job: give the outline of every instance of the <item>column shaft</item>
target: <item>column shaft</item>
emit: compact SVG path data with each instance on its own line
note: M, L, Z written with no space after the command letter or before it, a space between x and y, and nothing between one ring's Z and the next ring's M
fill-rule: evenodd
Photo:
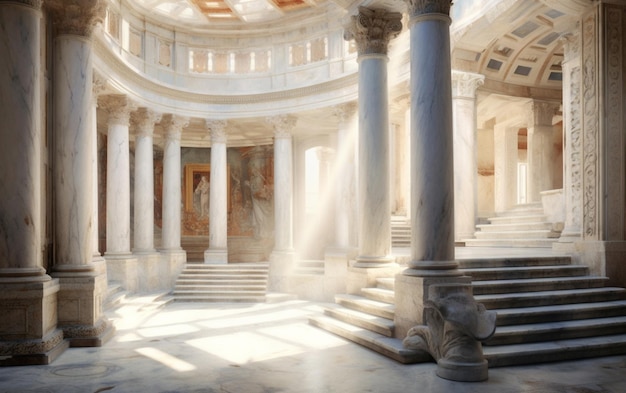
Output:
M283 134L275 137L274 146L274 187L275 191L274 195L275 215L275 240L274 251L280 251L293 252L293 233L292 229L293 213L293 168L292 145L292 138L290 134L287 135Z
M163 163L163 203L162 226L162 250L168 252L175 252L181 250L181 150L180 142L182 133L182 129L188 122L188 120L174 115L164 115L161 123L164 129L165 135L165 141Z
M455 270L454 253L454 194L453 137L452 116L449 17L443 14L434 13L417 16L411 22L411 168L412 192L411 223L412 227L411 268L418 270L417 274L436 275L445 270ZM425 57L424 53L437 54Z
M496 124L494 127L494 193L495 197L494 206L496 212L504 212L517 204L518 180L518 172L517 168L518 158L518 137L519 127L505 124Z
M228 263L227 242L228 210L228 184L227 161L226 134L225 129L226 125L226 121L207 121L207 125L211 132L211 164L209 198L209 249L205 251L205 263Z

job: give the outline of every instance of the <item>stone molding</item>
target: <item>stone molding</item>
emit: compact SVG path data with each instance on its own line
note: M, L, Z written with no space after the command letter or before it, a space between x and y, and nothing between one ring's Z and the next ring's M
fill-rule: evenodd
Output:
M352 16L350 21L344 32L344 39L349 40L355 40L359 56L371 54L376 54L387 55L389 43L391 39L396 37L402 30L402 14L397 12L389 12L383 9L371 9L364 7L359 7L359 11L358 15Z
M206 126L210 133L212 143L227 143L227 130L226 132L227 120L220 120L206 119L205 122Z
M579 65L571 69L569 73L570 87L569 107L566 115L568 120L569 136L566 140L567 145L565 151L569 154L571 185L569 189L569 193L571 198L571 222L573 227L581 228L582 185L582 179L583 175L582 170L582 152L583 148L582 143L583 138L581 124L581 70Z
M35 354L42 354L50 351L62 342L64 338L63 330L59 329L55 329L54 331L42 339L21 339L13 341L9 340L5 341L0 339L0 355L10 354L28 355Z
M90 37L93 29L96 24L104 21L106 9L106 2L103 0L45 0L46 8L50 11L54 25L57 29L57 35L67 34Z
M484 84L485 75L455 70L452 70L452 98L462 98L475 99L477 88Z
M124 95L105 95L98 98L98 106L105 111L108 115L107 121L109 125L119 125L128 126L130 123L130 113L136 109L136 104Z
M0 0L0 3L11 3L15 4L24 5L32 8L37 10L41 10L42 6L43 0Z
M266 121L272 126L274 130L274 134L276 139L284 139L291 138L294 127L295 128L297 121L297 117L293 115L278 115L267 118Z
M452 3L452 0L405 0L407 4L408 11L411 18L427 14L443 14L449 16Z
M168 140L180 140L182 135L182 131L184 127L188 126L189 122L189 118L187 117L171 114L163 114L161 121L161 125L163 129Z
M135 135L145 137L152 137L154 133L154 128L155 124L161 121L162 116L163 115L159 113L148 108L142 107L131 113L130 121L133 126L135 130Z

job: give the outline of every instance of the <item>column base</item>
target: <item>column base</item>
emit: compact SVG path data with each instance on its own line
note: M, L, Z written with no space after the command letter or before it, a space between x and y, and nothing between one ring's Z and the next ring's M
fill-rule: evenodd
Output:
M63 331L57 327L57 296L60 289L59 281L44 274L36 276L28 275L39 268L27 269L13 278L6 275L9 271L21 269L4 269L0 282L0 335L0 366L27 365L38 365L49 364L69 347L69 342L63 339Z
M118 283L126 290L131 293L133 293L137 291L139 287L138 282L137 258L131 254L105 254L105 257L107 269L108 281Z
M415 326L424 324L423 314L425 301L428 300L429 286L436 284L448 284L452 283L463 284L471 284L471 277L467 276L435 276L427 277L406 275L406 270L395 276L395 315L394 319L395 327L395 337L403 339L407 336L408 331Z
M160 250L161 265L162 264L164 271L168 271L162 278L161 283L166 289L175 287L176 279L184 268L187 261L187 253L182 249L175 250L169 249Z
M356 294L360 295L363 288L369 288L376 287L378 278L386 278L393 277L400 271L400 267L395 263L386 263L379 266L369 268L357 267L348 267L346 286L346 290L348 294Z
M458 262L454 260L450 260L448 261L412 261L408 263L409 268L403 271L403 274L408 276L427 277L455 277L464 275L458 270Z
M52 275L59 280L60 288L58 295L58 326L63 330L65 338L69 340L71 347L79 347L100 346L112 336L113 331L111 323L104 317L102 305L107 293L107 280L106 262L91 263L83 266L61 265Z
M220 249L212 248L205 250L204 255L204 264L228 264L228 249Z
M294 250L279 250L281 251L274 250L270 255L269 260L270 264L268 286L269 290L277 292L289 292L289 279L293 271L296 256Z
M375 268L384 267L394 263L396 258L392 256L366 256L360 255L355 258L355 262L352 266L356 268Z

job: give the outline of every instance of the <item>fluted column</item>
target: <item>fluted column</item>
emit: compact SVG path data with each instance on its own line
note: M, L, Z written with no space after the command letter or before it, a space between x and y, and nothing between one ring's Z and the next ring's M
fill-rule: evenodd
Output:
M292 133L297 121L296 117L289 115L280 115L267 119L274 131L274 219L275 223L274 230L274 247L270 257L270 286L271 290L284 291L288 289L287 277L292 273L294 259L293 236L293 148Z
M450 23L449 10L452 3L448 0L428 1L409 1L411 59L411 191L411 221L412 231L410 268L404 274L423 276L458 275L454 252L454 204L453 129L451 86L450 36L449 29Z
M135 133L135 165L134 188L134 224L133 233L134 237L133 252L136 254L155 253L154 240L154 173L153 150L153 136L155 123L160 121L161 115L148 108L141 108L131 114L131 120L133 124Z
M351 102L334 108L334 112L339 120L337 135L337 155L335 161L335 183L336 192L335 205L335 245L340 249L348 250L357 246L356 216L355 206L356 192L356 149L357 139L354 118L358 107L356 103Z
M399 34L402 29L401 14L380 9L370 9L360 6L358 16L353 16L344 34L345 39L354 39L357 44L359 68L359 151L358 212L360 219L357 263L355 267L379 267L392 262L391 252L390 201L389 120L387 66L388 61L387 52L390 40Z
M102 301L106 294L107 280L105 261L93 261L93 232L94 170L94 144L96 136L92 121L93 109L93 75L91 34L93 27L104 17L105 1L51 0L45 2L51 16L55 32L53 58L53 107L54 211L54 230L55 265L52 274L60 279L61 288L58 299L59 325L63 327L65 338L70 339L73 346L99 346L110 337L112 326L103 314Z
M106 256L126 256L131 254L130 247L130 199L129 132L130 113L137 108L126 96L111 95L100 98L100 106L108 115L107 123L108 127L107 146L107 183L106 208L107 212L106 233Z
M205 251L204 256L205 263L228 263L227 238L228 214L228 193L227 154L226 144L227 140L226 126L228 122L219 120L207 120L206 125L210 132L211 138L211 159L209 201L209 248Z
M63 332L57 328L57 315L56 304L59 287L58 280L47 275L42 265L41 240L43 221L41 213L42 193L41 154L44 135L42 131L41 84L41 1L11 1L1 0L0 5L0 100L0 181L0 304L0 315L12 322L0 324L0 365L47 364L67 348L67 343L63 341Z
M476 90L484 81L484 75L458 71L452 71L453 132L454 168L454 194L462 197L454 198L454 207L455 241L461 241L474 237L477 214L477 151Z
M552 121L554 116L559 109L560 103L533 100L529 105L527 109L528 125L527 123L528 137L527 141L528 151L528 171L527 194L527 201L531 203L536 202L541 202L541 192L554 189L554 175L555 171L553 158L554 152L554 142Z
M180 143L183 129L188 123L188 119L177 115L167 114L162 117L161 125L165 134L165 140L163 164L163 203L162 226L162 252L171 253L178 253L182 251L181 244L181 202L182 198L181 189L181 147Z

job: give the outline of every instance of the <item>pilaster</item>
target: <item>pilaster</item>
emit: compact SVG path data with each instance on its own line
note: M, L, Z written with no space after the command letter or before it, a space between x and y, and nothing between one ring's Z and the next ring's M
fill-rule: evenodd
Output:
M551 190L555 188L554 174L555 168L553 142L553 118L557 113L561 104L558 103L536 100L532 100L526 109L528 137L528 164L527 201L531 203L536 202L541 202L541 192Z

